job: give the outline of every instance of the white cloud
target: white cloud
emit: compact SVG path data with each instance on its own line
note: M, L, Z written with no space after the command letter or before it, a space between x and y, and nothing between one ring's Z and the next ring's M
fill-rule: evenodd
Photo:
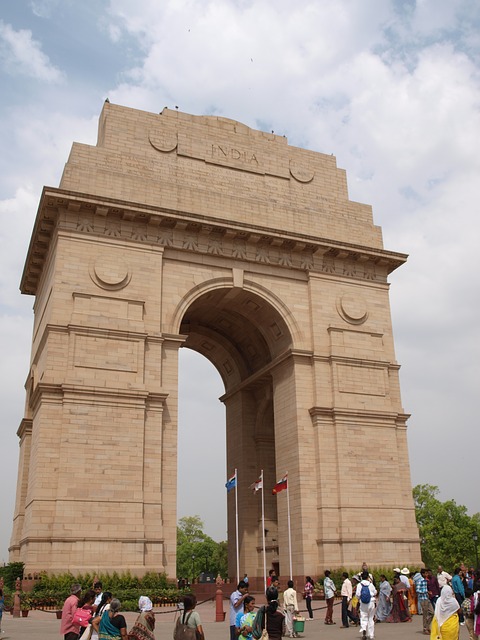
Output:
M31 0L29 4L33 13L38 17L43 18L50 18L54 10L56 10L61 0Z
M42 52L40 43L33 39L32 31L22 29L16 30L9 24L7 24L0 20L0 60L2 60L4 68L11 74L19 74L49 83L59 83L63 78L62 72L51 63L47 55Z

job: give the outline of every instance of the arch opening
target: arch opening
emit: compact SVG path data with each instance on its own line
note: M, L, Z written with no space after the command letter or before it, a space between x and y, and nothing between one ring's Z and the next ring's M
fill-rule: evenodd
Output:
M263 572L261 497L249 489L263 471L264 480L264 526L266 537L266 556L267 568L279 565L277 502L270 489L277 481L274 402L274 384L271 370L272 362L291 349L292 339L286 323L278 311L267 301L252 292L234 288L220 288L203 294L193 301L185 312L180 325L180 332L187 337L183 346L204 355L217 369L225 385L225 393L221 399L225 405L226 439L226 478L237 469L240 574L246 573L261 580ZM232 491L227 497L229 577L236 578L235 498Z

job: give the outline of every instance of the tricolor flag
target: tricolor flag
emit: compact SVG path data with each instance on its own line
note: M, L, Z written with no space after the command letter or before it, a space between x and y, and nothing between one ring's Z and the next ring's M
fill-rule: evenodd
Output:
M225 485L226 489L227 489L227 493L231 491L232 489L236 487L236 474L234 474L234 475L230 477Z
M285 474L285 476L279 481L275 485L272 490L272 494L274 495L288 488L287 479L287 475L289 474Z
M255 493L260 490L263 489L263 475L261 475L251 486L250 484L250 489Z

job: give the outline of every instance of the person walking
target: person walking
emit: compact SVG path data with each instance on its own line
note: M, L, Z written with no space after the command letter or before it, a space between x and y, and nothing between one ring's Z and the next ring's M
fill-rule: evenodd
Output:
M375 599L377 594L377 590L369 578L368 570L362 573L362 579L356 589L356 595L360 603L360 630L364 639L367 638L373 640L375 623L374 619L376 606L375 605Z
M336 587L332 579L330 578L331 572L330 570L325 570L324 574L325 576L323 584L324 588L324 593L326 605L326 612L324 624L331 625L336 624L333 620L333 607Z
M283 596L284 605L286 630L287 634L290 638L297 637L297 635L294 631L293 624L293 620L294 614L299 614L299 609L297 599L297 593L294 588L294 582L290 579L287 583L287 588L284 593Z
M392 588L385 575L383 573L380 577L379 589L377 606L376 613L376 618L377 622L384 622L388 617L391 611L392 606L391 602L391 598Z
M418 603L422 613L423 619L423 631L424 635L430 635L431 628L431 624L434 614L434 609L428 595L428 585L426 577L427 573L426 569L422 568L420 571L420 578L416 582L416 590L418 599Z

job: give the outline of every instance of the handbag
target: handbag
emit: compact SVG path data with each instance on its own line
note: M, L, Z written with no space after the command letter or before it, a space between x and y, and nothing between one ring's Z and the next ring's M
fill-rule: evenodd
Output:
M73 616L73 623L78 625L81 627L86 627L92 617L92 611L81 608L77 608Z
M267 613L265 608L265 626L262 632L261 639L262 640L269 640L269 637L267 629Z

